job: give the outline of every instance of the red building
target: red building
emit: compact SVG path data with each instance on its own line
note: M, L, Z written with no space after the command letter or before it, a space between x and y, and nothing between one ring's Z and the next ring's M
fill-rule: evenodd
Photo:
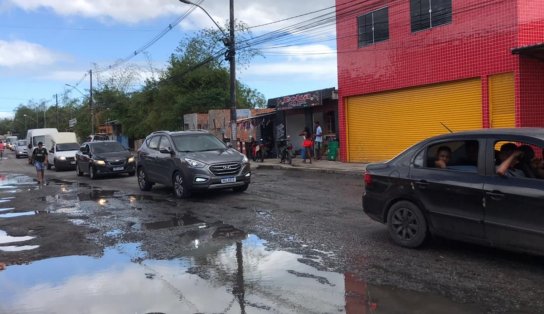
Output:
M447 132L490 127L514 127L544 126L544 0L336 0L337 29L340 159L346 162L364 162L388 159L420 140L429 136Z

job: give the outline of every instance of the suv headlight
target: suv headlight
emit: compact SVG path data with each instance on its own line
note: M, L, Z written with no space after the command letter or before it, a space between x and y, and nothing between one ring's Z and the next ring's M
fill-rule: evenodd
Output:
M184 160L188 163L190 167L198 168L202 168L206 166L204 163L199 161L187 158L184 158Z
M128 163L133 163L134 161L134 157L129 157L128 159Z
M245 163L249 163L249 160L246 155L243 155L243 159L242 162Z
M103 160L95 160L94 163L98 165L103 166L105 165L105 161Z

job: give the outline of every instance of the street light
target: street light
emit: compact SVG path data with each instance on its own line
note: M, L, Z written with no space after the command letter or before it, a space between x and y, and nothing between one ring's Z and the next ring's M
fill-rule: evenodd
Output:
M92 90L91 90L89 98L89 106L91 114L91 134L94 134L94 114L93 105L92 94ZM83 96L85 97L88 95L86 95L74 85L66 84L65 84L66 86L76 90L77 91Z
M34 120L33 118L26 114L23 114L23 115L25 119L25 130L29 130L27 128L27 118L29 118L33 121L36 122L36 128L38 128L38 124L37 120Z
M229 37L205 9L199 5L195 3L191 2L187 0L179 0L180 2L198 7L210 18L225 37L223 40L223 42L228 49L225 57L230 63L230 96L231 110L230 114L231 118L231 144L236 148L237 136L237 127L236 123L237 119L236 106L236 79L235 56L235 47L234 24L234 0L230 0L230 10Z

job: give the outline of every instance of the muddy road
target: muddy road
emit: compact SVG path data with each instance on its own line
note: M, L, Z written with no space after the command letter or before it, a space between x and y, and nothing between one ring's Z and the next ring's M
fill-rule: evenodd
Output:
M9 153L8 158L0 161L0 263L6 263L5 270L0 271L0 313L342 313L527 313L544 312L541 283L544 278L543 258L436 239L419 251L400 248L389 241L385 227L363 216L360 203L362 183L361 177L315 172L254 169L251 187L244 194L225 191L197 195L187 200L176 200L168 188L157 186L149 192L140 192L135 177L121 176L91 180L87 177L77 177L74 171L58 172L46 170L47 186L37 186L34 170L24 159L17 160Z

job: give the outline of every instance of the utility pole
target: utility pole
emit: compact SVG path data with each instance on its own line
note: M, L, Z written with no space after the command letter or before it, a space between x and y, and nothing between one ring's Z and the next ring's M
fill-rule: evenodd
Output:
M89 70L90 78L90 97L89 101L91 120L91 134L95 134L94 119L93 97L92 76L92 70Z
M58 94L55 94L56 106L55 104L56 114L56 127L58 130L59 126L59 120L58 103Z
M229 45L227 55L229 59L230 65L230 91L231 113L231 143L234 148L237 148L237 121L236 88L236 76L235 57L236 49L235 51L234 16L234 0L230 0L230 18Z
M227 51L224 58L230 62L230 100L231 107L230 111L231 129L231 143L235 149L237 146L237 130L236 125L237 117L236 106L237 108L236 99L236 78L235 55L236 51L235 47L234 10L234 0L230 0L230 20L229 27L230 29L228 37L224 31L203 7L188 0L179 0L180 2L198 7L208 16L221 32L224 37L224 43L227 47Z

